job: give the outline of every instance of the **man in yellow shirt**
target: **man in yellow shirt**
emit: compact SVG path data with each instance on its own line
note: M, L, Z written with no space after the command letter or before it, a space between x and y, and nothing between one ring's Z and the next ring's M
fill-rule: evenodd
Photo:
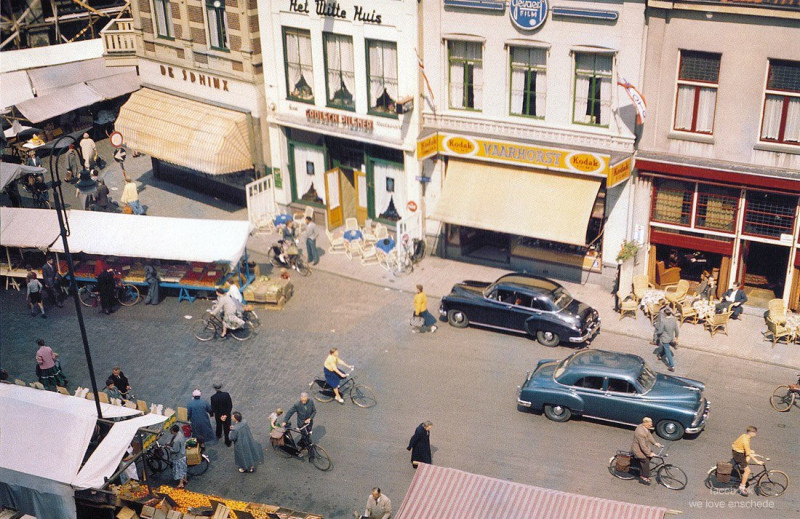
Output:
M748 496L747 486L747 482L751 473L751 470L748 465L748 460L759 465L763 465L763 463L755 458L758 455L751 449L750 445L751 439L755 437L757 433L757 428L751 425L747 427L746 433L738 437L732 444L732 450L733 458L740 466L743 469L742 480L738 489L739 495Z

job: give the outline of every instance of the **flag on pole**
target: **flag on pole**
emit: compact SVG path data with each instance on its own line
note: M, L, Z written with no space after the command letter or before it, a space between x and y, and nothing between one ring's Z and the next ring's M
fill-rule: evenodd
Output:
M646 118L647 114L646 101L643 95L630 83L623 77L620 77L620 81L618 81L618 85L623 87L626 93L632 101L637 113L637 124L642 124Z

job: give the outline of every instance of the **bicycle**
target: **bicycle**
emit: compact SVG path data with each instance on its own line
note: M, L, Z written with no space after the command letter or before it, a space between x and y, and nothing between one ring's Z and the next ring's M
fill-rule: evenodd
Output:
M681 490L685 488L688 480L684 471L675 465L666 463L665 458L669 455L663 451L666 449L662 447L659 452L654 454L647 462L651 464L651 472L655 472L655 478L658 483L666 488L673 490ZM641 461L635 458L631 452L619 450L609 461L609 465L608 470L614 477L625 480L631 480L639 477L641 469L640 465ZM618 459L622 456L628 456L630 463L627 471L618 470Z
M311 269L304 257L302 250L293 239L288 245L284 240L279 240L271 246L268 252L268 257L272 265L279 267L296 270L301 276L309 276L311 273Z
M145 458L147 465L151 472L157 474L165 471L173 466L173 462L171 458L171 451L168 445L159 443L160 435L147 451ZM206 472L210 464L210 460L206 454L202 453L199 463L190 465L187 462L187 474L194 476L198 476Z
M119 280L115 280L114 297L117 302L123 306L132 306L138 303L140 299L140 293L138 287L132 284L124 283ZM79 298L82 304L87 307L96 307L100 301L100 294L96 283L88 283L80 288L78 292Z
M393 252L393 257L391 262L393 274L397 277L404 276L414 271L414 265L418 263L424 258L425 252L425 244L424 240L414 238L409 245L408 235L405 235Z
M318 470L327 471L331 469L332 465L332 461L326 450L322 447L314 443L311 439L311 433L307 434L308 442L306 445L300 446L295 442L292 432L297 433L302 435L302 431L307 428L307 424L300 428L296 428L286 427L284 423L283 444L272 444L274 451L278 453L281 457L288 458L294 457L301 458L302 451L307 451L309 460Z
M369 408L375 406L377 402L374 391L367 385L356 383L356 377L351 371L338 388L341 395L349 391L349 396L352 402L359 407L364 408ZM314 379L309 385L313 398L318 401L324 403L332 401L335 397L334 389L326 382L325 377Z
M782 412L789 411L793 405L795 405L800 396L800 374L798 374L798 383L789 385L780 385L774 390L770 399L771 406L777 411Z
M769 470L765 463L771 459L755 454L753 455L761 459L765 462L761 465L754 465L761 470L753 470L747 481L748 485L753 481L755 490L760 496L771 497L776 497L780 496L787 490L789 483L789 478L787 474L778 470ZM739 464L733 461L733 469L728 482L720 481L717 476L717 467L715 466L710 469L705 483L707 488L712 489L735 489L739 487L742 480L742 470Z
M216 316L210 313L210 310L206 310L206 316L195 322L192 326L192 332L195 338L202 342L207 342L222 334L223 326L222 320ZM252 335L255 327L254 322L261 323L256 314L251 310L246 310L242 316L244 323L237 329L228 328L227 333L237 340L242 341L249 339Z

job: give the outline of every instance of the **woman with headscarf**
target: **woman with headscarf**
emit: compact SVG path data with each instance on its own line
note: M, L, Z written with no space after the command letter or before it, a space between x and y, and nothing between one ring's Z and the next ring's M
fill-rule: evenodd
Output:
M192 433L201 445L214 445L218 441L216 437L210 421L210 416L214 415L209 401L200 399L202 394L199 389L195 389L192 394L192 399L187 405L187 414L192 427Z

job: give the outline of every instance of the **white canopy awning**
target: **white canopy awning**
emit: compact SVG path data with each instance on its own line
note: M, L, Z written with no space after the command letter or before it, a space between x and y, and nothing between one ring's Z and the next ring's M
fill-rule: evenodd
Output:
M129 72L135 72L135 67L107 67L103 57L92 59L38 68L32 68L27 71L37 96L42 96L52 93L60 93L65 86L87 82L101 78L123 74Z
M17 104L17 108L27 120L36 123L50 119L77 109L102 101L103 99L97 92L84 83L78 83L64 87L58 91L32 98Z
M55 211L47 209L0 207L0 245L8 247L25 247L47 249L59 238L60 231Z
M16 105L16 104L34 97L33 90L26 71L22 70L0 74L0 109L4 109Z
M37 173L46 174L47 170L40 167L33 167L10 163L0 162L0 190L4 189L9 183L25 174L32 173Z

